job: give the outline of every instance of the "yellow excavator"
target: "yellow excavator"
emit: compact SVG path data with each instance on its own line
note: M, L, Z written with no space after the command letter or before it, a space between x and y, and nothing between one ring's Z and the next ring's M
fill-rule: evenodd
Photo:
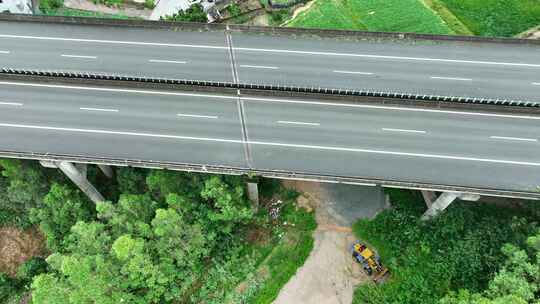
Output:
M384 282L390 274L388 269L381 264L380 258L374 251L370 249L364 244L357 240L351 247L351 253L355 260L361 264L366 272L369 276L373 276L373 281L378 284Z

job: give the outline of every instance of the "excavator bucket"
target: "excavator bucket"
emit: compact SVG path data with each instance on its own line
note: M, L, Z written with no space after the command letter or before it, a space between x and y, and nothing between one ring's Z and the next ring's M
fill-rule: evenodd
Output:
M390 274L389 270L386 268L382 268L384 269L380 272L374 275L373 280L373 282L377 284L381 284L383 283L389 278Z

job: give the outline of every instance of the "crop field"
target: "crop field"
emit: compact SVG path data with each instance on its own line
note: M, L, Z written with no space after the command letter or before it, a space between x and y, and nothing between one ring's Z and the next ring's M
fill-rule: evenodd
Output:
M424 5L421 0L314 0L316 1L309 10L301 13L287 24L288 26L301 27L335 29L351 29L377 31L391 31L424 33L441 34L450 34L453 32L436 13Z
M512 36L520 33L534 26L540 25L540 1L536 0L438 0L444 3L449 10L476 35L489 36Z

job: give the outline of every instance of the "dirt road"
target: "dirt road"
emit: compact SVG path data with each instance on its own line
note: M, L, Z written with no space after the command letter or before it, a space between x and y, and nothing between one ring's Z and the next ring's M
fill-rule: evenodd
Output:
M312 304L351 304L355 285L369 279L361 269L359 265L353 261L349 252L349 247L355 239L350 227L355 220L361 217L371 217L384 208L385 202L381 191L377 188L307 182L287 181L284 186L293 188L305 194L299 198L299 204L308 206L316 210L316 216L318 227L314 234L315 243L314 248L306 262L283 288L273 304L281 304L299 303Z

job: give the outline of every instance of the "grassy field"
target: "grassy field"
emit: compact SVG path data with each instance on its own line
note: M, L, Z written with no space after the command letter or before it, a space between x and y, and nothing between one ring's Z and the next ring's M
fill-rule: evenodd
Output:
M109 14L97 12L94 12L82 10L68 8L64 8L48 10L43 13L51 16L62 16L85 17L106 18L119 19L139 19L137 18L131 18L125 15Z
M411 32L441 34L449 34L453 32L440 17L433 11L427 7L419 0L314 0L316 1L309 10L301 13L293 20L287 26L300 27L335 29L351 29L377 31L388 31Z
M439 15L455 34L460 35L475 35L455 14L447 8L447 6L440 0L423 0L424 3Z
M540 24L540 1L536 0L439 0L439 2L443 2L449 10L475 34L485 36L512 36L520 33L532 27Z

